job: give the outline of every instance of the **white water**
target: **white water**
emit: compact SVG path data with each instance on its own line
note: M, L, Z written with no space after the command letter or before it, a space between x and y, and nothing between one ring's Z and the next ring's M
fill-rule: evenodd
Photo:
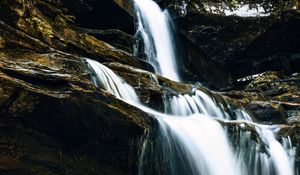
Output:
M188 171L190 175L221 175L225 174L236 175L294 175L294 165L295 149L288 138L283 138L282 146L275 138L274 134L277 130L276 126L266 126L256 124L249 120L248 114L240 111L236 113L238 119L246 120L254 125L260 138L267 147L266 153L257 149L257 145L247 133L242 133L240 142L237 150L234 154L227 138L227 134L218 122L212 118L224 119L228 119L228 114L224 112L217 106L217 102L203 92L197 90L194 95L190 96L184 95L173 97L170 103L172 108L171 112L177 115L170 115L158 112L141 104L137 95L133 88L125 82L111 70L98 62L89 59L85 59L95 74L93 82L98 86L113 94L120 99L137 107L146 112L155 116L159 124L159 133L162 141L166 143L161 145L159 149L154 149L158 154L161 153L168 162L166 166L161 168L166 168L167 174L184 174ZM143 145L143 153L141 159L140 175L148 174L144 169L143 161L150 158L145 152L149 149L147 144L148 139ZM178 155L183 159L178 161ZM160 172L160 170L155 170L155 173ZM178 167L185 167L179 170Z
M170 107L170 113L173 115L183 116L187 116L200 113L205 115L207 116L219 118L227 118L228 115L222 111L220 109L216 104L212 98L207 95L207 94L199 90L196 90L194 95L190 95L186 94L183 95L173 96L170 102L169 109Z
M197 90L194 95L181 95L175 96L170 100L171 114L183 115L188 115L200 113L210 117L226 120L232 119L242 121L253 125L262 142L266 147L265 153L258 149L258 144L252 141L252 139L248 133L242 133L240 137L241 141L237 146L239 147L235 153L238 164L236 167L236 172L241 171L237 174L246 175L294 175L294 164L296 151L291 142L290 139L282 138L283 142L282 144L277 140L275 138L275 134L280 129L276 126L261 125L254 123L248 114L242 110L235 111L235 116L231 116L223 110L217 106L217 102L203 92ZM218 151L219 146L214 148ZM191 127L188 124L187 127Z
M137 11L137 16L139 21L138 24L138 31L142 37L144 41L145 48L144 49L149 61L151 62L154 67L156 72L161 75L175 81L179 81L180 79L177 72L177 67L175 54L174 50L175 48L174 43L172 40L172 33L170 30L168 19L168 15L166 15L154 1L150 0L134 0L136 5Z
M135 92L135 90L118 76L111 70L105 66L101 64L96 61L90 59L86 59L87 62L92 69L96 75L96 76L93 77L93 83L97 86L103 89L104 89L112 94L114 94L117 98L122 99L129 102L132 101L139 103L139 99Z
M221 175L225 174L236 175L240 174L239 168L235 162L234 154L233 154L224 131L220 124L215 121L204 115L196 115L192 116L186 117L181 117L171 118L173 117L164 118L165 124L175 133L176 141L181 142L183 145L187 155L186 155L191 166L193 174L198 175Z
M268 145L269 149L270 159L272 159L272 163L273 162L276 174L281 175L293 175L293 168L290 162L289 158L282 145L276 140L272 131L268 129L262 129L261 131L261 135L264 140L264 142Z

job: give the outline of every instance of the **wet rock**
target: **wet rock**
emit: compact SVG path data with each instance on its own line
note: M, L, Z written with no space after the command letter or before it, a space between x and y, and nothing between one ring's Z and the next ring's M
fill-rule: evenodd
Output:
M282 71L289 73L297 72L299 66L299 48L300 42L295 38L299 38L299 12L296 10L299 6L297 1L291 1L287 2L279 1L264 1L266 0L250 1L245 0L237 1L200 1L196 0L186 1L172 1L165 0L158 1L162 8L168 8L174 18L179 38L178 42L182 42L181 46L186 52L182 54L180 68L181 72L186 79L193 82L197 81L204 82L211 88L221 89L225 89L231 86L234 79L271 70ZM183 4L186 4L187 15L180 15ZM247 7L254 14L244 15L245 11L239 10ZM208 69L213 66L215 69Z
M288 120L287 119L288 123L292 123L292 124L296 123L300 123L300 107L298 107L297 110L287 110Z
M152 122L151 116L117 99L110 94L94 87L90 80L90 74L87 70L86 63L80 58L85 57L95 57L100 61L115 61L138 67L150 67L127 52L116 48L125 45L126 35L118 31L116 36L114 32L102 34L109 40L117 36L114 43L115 47L88 34L71 25L73 18L67 15L62 4L58 1L45 2L39 1L0 1L0 36L1 41L0 60L0 125L1 135L0 140L1 144L0 153L0 174L99 174L99 172L106 174L135 174L137 170L139 140L149 128Z
M287 116L282 106L281 105L261 102L252 102L254 103L250 103L247 109L253 113L256 117L257 120L261 122L269 122L273 124L276 123L286 123Z
M209 87L212 89L220 89L225 88L232 84L231 75L218 63L212 60L208 59L204 56L204 52L200 50L193 44L185 39L183 40L184 46L179 46L185 50L181 53L182 55L179 60L180 62L179 70L183 79L188 82L200 82L207 87Z
M241 90L237 90L225 93L225 95L240 102L240 104L253 113L254 117L259 121L264 122L285 123L290 122L288 123L296 122L297 124L296 115L291 115L291 111L297 111L300 106L299 100L300 94L299 95L300 85L299 76L297 73L288 76L281 72L272 72L267 72L242 79L240 79L244 81L243 87L240 87Z
M139 140L154 124L152 117L136 108L93 86L90 81L90 76L82 57L90 57L104 63L121 76L136 89L144 103L159 110L163 110L163 101L166 96L189 93L200 87L175 82L141 69L154 70L150 65L129 54L132 36L118 30L109 30L112 26L130 33L132 17L124 15L124 11L111 1L105 0L100 2L95 0L77 1L2 0L0 4L0 140L0 174L137 174ZM282 72L269 72L253 77L242 83L235 84L235 88L240 90L223 93L234 104L242 106L250 111L257 121L265 123L289 123L285 133L292 132L293 140L299 140L299 131L291 128L298 126L299 95L299 74L286 74L298 70L299 57L297 44L298 12L291 11L264 18L246 18L198 13L190 14L190 4L187 5L187 14L177 20L182 39L187 45L188 61L182 60L183 65L182 72L186 72L186 78L196 74L192 81L204 80L211 81L212 86L219 88L231 83L230 77L239 78L249 74L253 62L264 66L255 68L255 73L283 64ZM130 4L123 0L115 1L130 12ZM111 16L119 18L111 21ZM284 48L281 42L288 43ZM216 95L214 99L222 99ZM281 58L287 58L285 63ZM275 65L274 60L279 62ZM76 19L70 15L75 15Z

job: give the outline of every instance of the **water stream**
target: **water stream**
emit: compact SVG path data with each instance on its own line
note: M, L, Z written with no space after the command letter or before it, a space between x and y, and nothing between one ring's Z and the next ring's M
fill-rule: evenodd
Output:
M294 164L296 152L289 137L284 138L276 137L279 128L276 126L267 126L254 123L248 113L241 109L234 111L228 108L228 104L221 104L215 98L197 88L192 94L180 94L165 101L166 111L162 113L145 106L141 103L133 87L129 85L111 70L100 63L86 58L86 60L94 75L93 80L95 85L113 94L118 98L151 114L157 119L158 126L153 134L145 139L141 145L141 149L139 171L140 175L154 174L177 175L296 175ZM174 53L174 47L166 16L156 3L151 0L135 0L138 20L138 31L144 40L145 53L154 66L157 73L174 80L180 81L177 71L176 58ZM233 134L228 131L226 125L222 125L220 121L239 121L251 124L253 131L241 131ZM251 132L255 132L261 143L256 142L251 136ZM235 139L230 136L235 134Z
M172 80L176 81L180 80L177 69L176 57L174 49L175 47L172 37L173 38L169 21L168 14L160 9L160 8L154 1L150 0L135 0L137 12L138 22L138 30L136 35L140 35L144 42L144 48L145 54L150 62L154 67L157 73Z

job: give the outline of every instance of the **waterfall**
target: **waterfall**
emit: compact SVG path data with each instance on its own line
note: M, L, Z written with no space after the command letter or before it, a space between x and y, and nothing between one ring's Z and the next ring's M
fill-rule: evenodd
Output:
M263 125L254 123L248 113L240 109L232 114L230 115L225 111L223 106L218 106L218 103L212 98L203 92L196 90L194 95L180 95L172 97L168 102L167 100L169 113L183 116L195 114L199 113L209 117L228 121L232 121L232 120L245 122L252 124L264 147L263 150L257 147L259 146L251 137L251 133L247 132L241 132L240 135L239 141L234 143L237 147L235 151L237 161L240 167L241 175L294 175L295 173L294 161L296 152L295 147L293 147L290 138L281 138L282 143L275 139L275 134L281 129L276 126Z
M154 116L159 126L153 128L153 133L146 138L141 146L141 150L138 174L141 175L163 174L170 175L212 175L296 175L294 164L296 151L289 137L278 138L276 134L280 128L276 126L271 126L256 124L247 112L241 109L232 110L227 103L220 103L210 95L200 90L194 90L192 94L181 94L171 97L165 101L165 113L161 113L143 105L139 99L134 89L107 67L93 60L87 59L86 60L93 74L92 79L95 85L113 94L118 98ZM179 81L171 33L169 29L166 16L155 2L151 0L135 0L137 9L138 27L137 35L140 35L144 41L144 50L149 60L154 66L156 71L163 76L174 80ZM251 131L241 129L235 132L227 129L226 125L221 125L221 121L226 122L237 121L241 123L238 127L242 128L247 123L254 127ZM253 140L253 133L255 133L257 138Z
M171 129L171 131L176 133L176 137L182 137L183 144L188 143L185 148L189 149L188 145L192 145L194 150L199 146L199 152L189 156L205 157L205 153L200 151L205 150L205 146L201 146L202 142L207 142L207 140L198 141L204 131L212 140L219 140L220 138L209 136L210 128L203 126L198 128L192 126L196 126L197 121L187 116L201 114L207 118L215 118L227 120L231 120L232 119L253 122L250 116L245 111L241 110L234 112L235 116L231 116L224 111L224 106L220 106L208 95L201 91L197 90L193 95L183 94L173 97L168 101L166 101L166 111L172 115L183 116L183 118L168 118L163 125L167 124ZM255 124L255 129L266 148L265 152L261 152L257 147L257 143L252 143L248 133L242 133L235 154L239 167L235 166L236 168L235 174L241 174L272 175L272 174L283 175L294 175L294 167L293 165L295 149L290 145L288 149L284 150L285 143L282 144L275 139L274 129L270 129L270 126L259 125ZM176 59L173 56L171 61L162 63L160 61L161 57L159 57L158 48L167 48L167 50L175 44L170 43L158 42L168 31L168 29L162 28L161 21L158 19L159 15L161 19L165 17L155 2L151 0L135 0L137 8L137 14L139 22L139 31L143 32L145 44L148 49L156 48L158 62L156 67L174 67ZM219 169L216 167L211 167L210 160L214 159L210 157L212 159L194 160L200 164L206 164L205 167L198 165L204 170L202 171L192 171L192 174L218 174L217 172L213 173L211 169ZM146 53L156 54L146 49ZM151 39L153 39L154 43L149 47L151 43ZM254 159L251 157L247 160L248 155L253 156ZM234 174L232 173L225 172L222 174ZM179 75L174 69L173 73ZM229 162L233 160L226 157ZM238 171L242 169L248 169L245 171ZM167 77L170 75L161 74ZM217 150L210 150L211 153ZM221 166L222 162L216 165ZM193 137L196 132L197 137ZM169 69L171 73L173 69ZM227 151L231 149L228 147ZM214 131L217 131L216 127ZM246 144L251 142L252 144Z
M295 154L295 148L293 147L289 138L282 138L283 142L282 144L275 139L274 132L277 128L253 123L261 139L266 146L265 152L261 152L257 147L258 145L253 140L247 132L241 133L239 141L235 143L237 148L234 153L229 143L227 135L224 129L214 118L227 120L229 115L216 105L218 103L202 91L196 90L194 95L190 96L186 95L173 96L170 102L171 111L171 115L165 114L142 105L134 89L107 67L93 60L85 59L94 74L93 81L95 85L113 94L118 98L139 108L142 110L155 116L159 124L156 146L147 144L148 140L143 144L143 154L139 171L140 175L151 174L165 174L178 175L182 174L199 175L221 175L225 174L236 175L294 175L294 169L293 165ZM230 117L240 120L244 120L248 122L252 122L248 114L243 111L237 111L235 117ZM161 164L161 166L148 170L143 163L148 158L155 160L154 164ZM152 152L151 156L146 152Z
M141 36L144 42L144 51L146 55L149 62L154 66L156 73L160 74L165 77L166 77L175 81L179 81L180 79L177 71L177 67L175 53L174 48L175 50L172 33L170 29L170 26L168 14L162 11L158 5L152 0L134 0L137 10L138 24L138 28L136 36Z
M213 175L220 175L224 173L234 175L238 175L239 170L235 167L234 155L229 145L227 137L221 125L207 116L201 114L197 114L185 117L173 115L169 115L156 111L141 104L133 88L125 82L111 70L98 62L89 59L85 59L94 73L93 80L96 86L100 87L113 94L117 97L141 109L142 110L155 116L159 124L159 136L163 142L168 142L164 145L161 145L158 151L163 155L165 160L160 163L169 162L165 168L168 173L166 174L184 174L188 172L192 175L206 174ZM140 174L147 174L142 168ZM214 145L219 145L219 149L215 150ZM144 145L145 149L149 149L148 145ZM177 159L177 155L181 157L181 159ZM182 169L177 169L180 167L186 167ZM218 163L217 167L213 166ZM212 107L211 109L217 109ZM159 173L161 170L157 170ZM214 112L218 113L219 111Z
M95 75L92 78L93 83L98 87L104 89L112 94L114 94L117 98L122 99L128 102L134 102L139 103L139 99L133 88L118 76L111 70L105 66L96 61L89 59L85 59L88 64L91 68Z

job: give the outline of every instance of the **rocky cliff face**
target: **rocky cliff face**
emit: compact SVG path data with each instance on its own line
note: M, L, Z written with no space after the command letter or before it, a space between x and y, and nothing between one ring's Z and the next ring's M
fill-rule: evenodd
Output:
M144 63L139 61L130 54L92 36L83 31L71 26L73 18L67 15L64 4L58 1L0 1L0 39L1 43L0 58L0 126L1 132L0 165L1 163L0 174L97 174L101 172L105 174L131 174L136 171L137 161L137 145L140 138L149 128L152 121L149 115L117 99L113 96L91 85L90 76L86 64L82 58L89 57L108 62L115 61L142 68ZM106 37L112 37L111 32L103 32L101 36Z
M83 58L88 57L103 63L122 77L135 88L144 103L159 110L164 110L162 101L166 94L190 93L195 86L174 82L154 74L152 66L132 54L134 18L125 12L121 7L133 14L130 2L117 0L117 4L111 0L97 1L89 0L79 1L3 0L0 3L0 128L0 174L133 174L137 172L139 139L156 124L149 115L103 91L93 86L90 80L90 73ZM284 8L267 17L254 17L248 18L233 16L228 16L195 10L196 5L201 6L197 0L188 2L187 15L178 15L174 4L161 1L161 5L172 9L180 38L185 48L182 54L182 72L189 81L199 81L216 89L226 88L226 92L220 93L230 103L248 109L258 121L266 123L275 123L295 125L299 122L300 99L299 62L300 46L299 39L300 19L298 10L289 11ZM265 73L247 77L248 75L265 72ZM297 141L298 135L293 135Z

